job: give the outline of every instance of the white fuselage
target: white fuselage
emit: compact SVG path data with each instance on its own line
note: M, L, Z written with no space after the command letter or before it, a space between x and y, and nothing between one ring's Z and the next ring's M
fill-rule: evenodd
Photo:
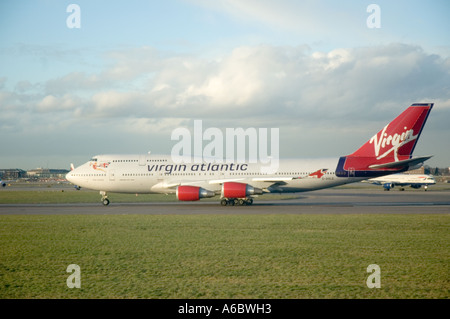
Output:
M371 182L379 184L390 183L398 185L407 185L411 184L416 185L429 185L436 184L435 179L431 175L417 174L391 174L393 175L388 175L376 178L370 179L369 178L369 182Z
M346 177L336 177L335 170L339 159L293 160L280 160L278 169L270 174L264 172L262 164L252 163L206 163L175 163L169 155L99 155L68 173L66 178L75 185L85 188L107 192L134 193L176 193L176 186L185 185L198 186L220 194L221 186L224 182L232 182L247 183L261 189L265 192L278 193L300 192L321 189L359 181L364 178ZM327 169L326 173L313 176L308 176L319 169Z

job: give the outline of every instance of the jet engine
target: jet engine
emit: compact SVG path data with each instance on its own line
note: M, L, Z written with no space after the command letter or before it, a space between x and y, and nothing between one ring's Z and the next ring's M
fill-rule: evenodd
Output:
M247 196L254 195L260 195L264 192L260 189L247 184L235 182L225 182L222 186L222 197L229 198L246 198Z
M202 198L212 197L216 195L215 194L214 192L197 186L189 186L185 185L187 186L178 186L176 192L177 199L181 201L196 201Z

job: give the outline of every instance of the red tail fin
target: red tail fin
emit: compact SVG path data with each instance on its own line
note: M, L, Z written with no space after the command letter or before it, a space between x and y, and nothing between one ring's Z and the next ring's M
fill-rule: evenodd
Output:
M387 125L356 151L347 157L343 168L357 171L366 170L376 167L381 168L381 167L398 169L400 165L395 165L396 162L401 163L411 158L414 149L428 116L433 106L433 103L420 104L413 104Z
M397 161L410 158L429 113L434 103L427 104L413 104L387 125L350 156L376 157L380 164L386 162Z

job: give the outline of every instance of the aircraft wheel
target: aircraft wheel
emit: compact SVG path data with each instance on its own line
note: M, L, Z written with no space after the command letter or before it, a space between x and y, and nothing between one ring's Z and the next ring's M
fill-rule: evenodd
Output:
M109 199L105 198L105 200L104 198L102 202L104 206L110 205L108 204L110 203Z

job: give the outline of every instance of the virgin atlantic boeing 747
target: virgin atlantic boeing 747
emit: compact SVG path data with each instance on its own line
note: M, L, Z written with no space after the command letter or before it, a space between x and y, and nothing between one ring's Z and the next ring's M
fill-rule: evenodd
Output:
M360 181L390 174L402 172L419 167L432 156L412 157L413 152L434 103L416 103L409 107L372 137L352 154L329 160L280 160L277 172L268 172L262 169L262 164L246 162L224 163L205 162L181 163L170 156L148 155L99 155L68 173L66 178L76 186L101 191L103 205L109 205L108 193L156 193L175 194L179 201L192 201L220 195L221 205L252 205L254 195L261 195L267 193L293 193L317 190Z

